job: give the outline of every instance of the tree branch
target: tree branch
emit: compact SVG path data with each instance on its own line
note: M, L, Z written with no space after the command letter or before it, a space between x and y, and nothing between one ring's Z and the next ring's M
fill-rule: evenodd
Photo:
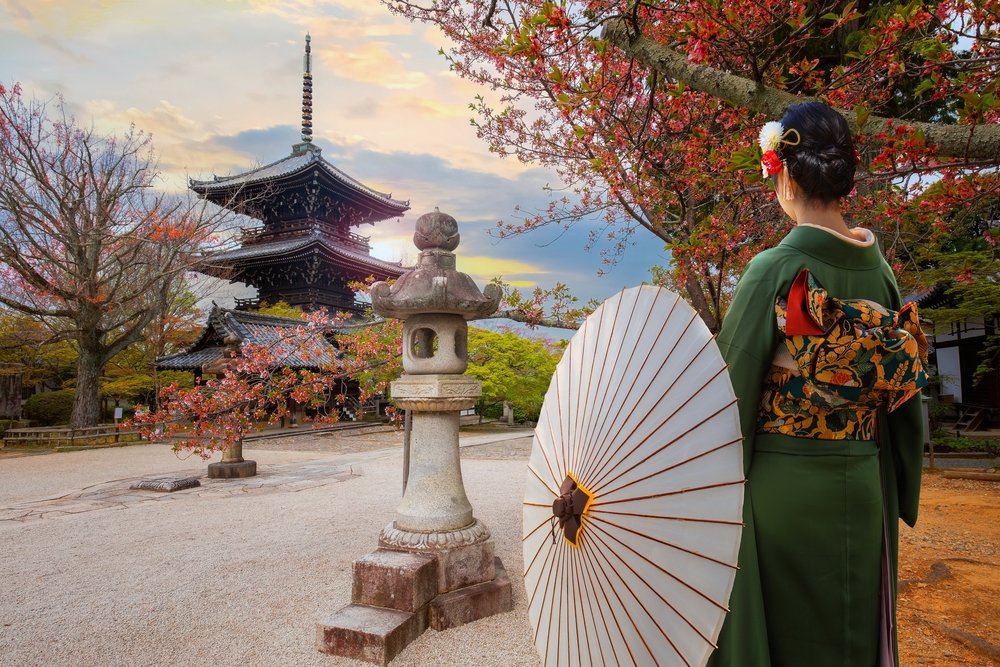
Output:
M708 66L689 63L685 54L650 39L633 29L621 18L605 24L603 37L633 58L663 75L682 82L690 88L711 95L736 106L744 107L773 119L781 118L789 106L813 100L807 97L799 97ZM896 121L870 114L860 133L877 141L877 135L884 132L892 134L894 129L904 125L923 133L926 143L936 145L938 156L971 160L995 160L1000 158L1000 125L947 125L935 123ZM837 109L853 127L858 118L853 111Z

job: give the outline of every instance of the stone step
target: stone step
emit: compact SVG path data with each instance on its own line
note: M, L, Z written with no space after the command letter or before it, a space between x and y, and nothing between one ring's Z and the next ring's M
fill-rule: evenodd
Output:
M512 611L512 593L510 580L500 558L496 557L494 562L495 576L493 580L449 592L435 598L430 604L430 627L440 631L472 622L491 615Z
M352 603L387 608L412 613L423 607L438 594L438 561L436 557L417 553L380 549L353 562Z
M416 612L407 612L357 604L349 604L317 624L317 649L323 653L351 658L383 666L387 665L428 627L428 607L424 606Z

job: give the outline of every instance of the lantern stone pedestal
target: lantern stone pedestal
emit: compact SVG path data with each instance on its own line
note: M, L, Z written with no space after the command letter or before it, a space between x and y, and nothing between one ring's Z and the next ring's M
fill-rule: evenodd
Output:
M408 481L394 521L381 530L376 551L354 562L351 603L317 624L317 649L323 652L385 665L430 626L439 631L512 609L511 584L487 527L475 518L462 481L459 451L459 411L473 406L481 395L481 382L463 374L467 367L468 333L466 320L494 313L500 301L500 290L491 284L483 295L470 277L455 270L454 250L460 242L455 219L436 211L418 219L413 240L421 252L415 269L403 275L392 287L381 282L372 287L373 308L381 316L403 319L403 364L406 374L390 385L396 407L412 411Z
M242 440L232 447L224 450L222 461L208 464L208 477L226 479L251 477L257 474L256 470L257 466L256 461L244 459L242 455Z

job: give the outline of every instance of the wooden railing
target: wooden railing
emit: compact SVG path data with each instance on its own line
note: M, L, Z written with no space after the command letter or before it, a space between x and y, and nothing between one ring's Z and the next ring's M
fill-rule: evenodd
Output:
M141 438L138 430L123 430L119 425L109 424L92 427L79 428L61 427L41 427L8 429L3 440L4 447L23 448L57 448L99 446L104 446L120 443L138 442Z
M286 227L265 227L241 228L240 241L246 245L252 245L257 243L281 241L311 235L314 230L319 230L327 236L346 246L359 250L366 253L370 252L370 237L363 236L338 226L315 223L308 223L302 225Z

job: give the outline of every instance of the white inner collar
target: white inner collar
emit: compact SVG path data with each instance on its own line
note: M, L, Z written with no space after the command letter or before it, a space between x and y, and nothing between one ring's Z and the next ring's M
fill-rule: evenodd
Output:
M822 230L848 243L861 247L870 247L875 241L874 235L869 229L863 228L855 228L855 231L859 231L863 233L865 237L863 241L851 236L847 236L824 226L807 223L799 223L798 226L814 228Z

